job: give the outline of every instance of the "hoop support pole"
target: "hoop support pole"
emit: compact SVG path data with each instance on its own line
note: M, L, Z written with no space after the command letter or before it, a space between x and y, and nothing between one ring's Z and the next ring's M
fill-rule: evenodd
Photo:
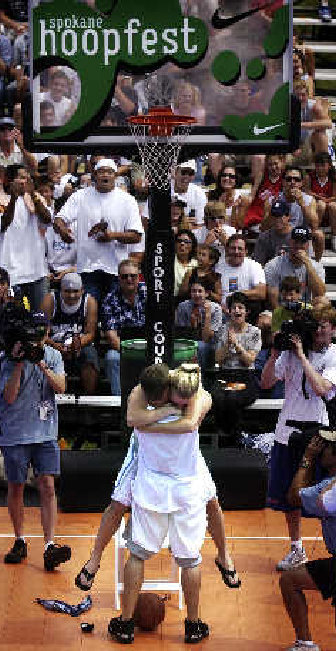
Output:
M147 232L146 263L147 300L146 317L147 345L147 365L162 363L167 363L171 368L173 357L174 303L174 268L175 248L174 237L171 227L171 192L151 187L150 192L149 209L150 219Z

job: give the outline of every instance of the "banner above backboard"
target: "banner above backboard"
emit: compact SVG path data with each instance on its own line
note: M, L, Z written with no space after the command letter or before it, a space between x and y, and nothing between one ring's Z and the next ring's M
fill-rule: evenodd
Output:
M171 0L162 4L154 0L57 0L53 2L36 0L31 6L31 71L31 113L26 125L31 148L42 151L110 149L117 151L137 150L127 124L127 116L146 112L154 105L170 106L176 114L193 116L197 123L187 141L188 152L290 150L294 131L291 96L292 6L285 0L263 2L259 0L189 0Z

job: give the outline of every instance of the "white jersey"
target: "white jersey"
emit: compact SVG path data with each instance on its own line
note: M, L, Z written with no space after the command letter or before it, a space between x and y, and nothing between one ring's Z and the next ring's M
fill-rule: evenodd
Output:
M193 432L188 434L165 434L145 433L136 431L139 445L138 452L138 469L136 478L132 485L132 497L135 503L143 508L161 513L170 513L182 510L202 501L201 490L198 479L199 439L197 429Z
M285 398L283 406L279 416L275 432L275 440L280 443L287 445L290 433L293 431L293 427L286 426L286 420L316 421L324 425L329 425L328 416L326 406L322 398L316 395L308 381L306 381L306 391L308 399L305 398L302 389L302 378L303 376L302 365L294 353L287 351L283 351L277 360L275 366L275 375L277 379L285 381ZM309 351L309 361L322 377L332 383L333 387L328 396L326 396L328 400L336 394L336 344L331 344L328 348L321 352Z

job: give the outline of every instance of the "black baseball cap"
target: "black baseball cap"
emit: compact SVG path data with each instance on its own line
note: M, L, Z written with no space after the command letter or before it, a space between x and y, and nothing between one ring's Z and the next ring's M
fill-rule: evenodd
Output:
M291 239L298 241L307 242L311 239L312 235L310 229L305 227L294 227L291 233Z
M289 215L290 211L290 206L287 201L286 201L282 199L277 199L272 202L271 209L271 215L275 217L280 217L284 215Z

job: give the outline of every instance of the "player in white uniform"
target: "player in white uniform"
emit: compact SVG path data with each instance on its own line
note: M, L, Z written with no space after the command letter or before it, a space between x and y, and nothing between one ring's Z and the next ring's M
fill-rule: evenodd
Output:
M126 544L131 552L124 571L124 596L121 616L110 619L108 630L115 640L122 643L134 641L134 625L133 614L144 577L144 561L159 551L168 533L171 551L177 563L182 569L182 585L187 608L187 618L185 622L185 641L195 643L210 635L208 626L199 619L199 596L201 576L200 569L201 558L200 551L206 531L206 500L199 475L199 444L198 427L186 433L182 431L178 423L176 433L166 433L169 423L157 423L146 427L145 431L137 430L138 448L138 466L135 478L132 482L132 506L131 527ZM200 368L196 365L185 364L170 372L171 398L181 406L188 409L190 400L198 391ZM210 395L207 399L211 405Z
M119 527L123 515L130 510L131 500L131 481L135 478L137 469L137 440L133 432L131 438L129 448L124 462L116 480L111 502L103 514L100 526L90 558L85 564L75 579L76 586L83 590L89 590L92 585L100 564L102 553ZM150 425L169 416L181 416L181 411L176 405L168 404L169 392L169 368L165 365L153 365L144 371L141 378L141 383L134 388L129 397L127 415L129 427L145 428ZM199 452L200 458L199 463L200 483L203 487L205 498L207 502L208 529L218 551L218 555L215 562L222 575L224 581L228 587L237 588L241 585L232 560L226 545L224 521L224 517L216 496L216 489L202 455ZM184 412L179 421L171 422L166 425L166 432L176 432L179 426L183 432L191 431L200 424L211 405L207 399L208 394L200 386L197 394L190 400L189 410ZM150 403L153 409L147 409Z

